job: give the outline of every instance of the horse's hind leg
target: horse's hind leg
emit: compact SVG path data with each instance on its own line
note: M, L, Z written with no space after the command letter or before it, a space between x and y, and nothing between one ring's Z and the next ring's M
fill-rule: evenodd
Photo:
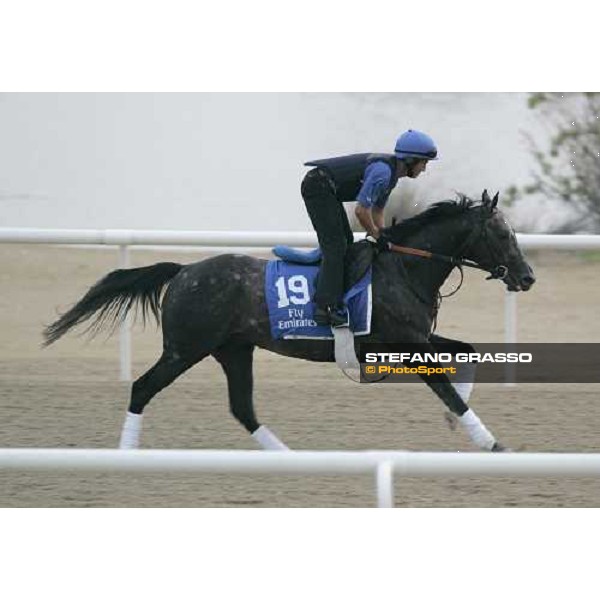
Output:
M265 426L258 423L253 406L253 358L254 346L248 345L233 345L223 347L212 353L215 358L221 365L227 377L228 385L230 409L233 415L247 430L264 450L290 450L287 446L272 432Z
M170 384L181 374L208 354L198 356L193 359L185 358L171 352L164 351L157 363L133 383L129 407L123 427L120 440L119 449L135 449L139 447L139 440L141 435L143 410L149 402L157 393Z

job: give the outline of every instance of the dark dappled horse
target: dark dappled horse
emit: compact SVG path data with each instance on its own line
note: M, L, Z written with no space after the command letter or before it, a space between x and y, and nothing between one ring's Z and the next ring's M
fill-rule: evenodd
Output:
M238 254L225 254L187 265L166 262L140 268L113 271L93 286L83 298L44 331L46 345L54 342L74 326L96 315L91 327L94 331L105 324L119 322L138 301L145 319L150 311L163 325L163 352L156 364L133 383L130 401L120 443L120 448L136 448L139 444L142 414L151 399L190 367L210 355L220 363L227 377L231 412L263 448L285 450L286 446L265 425L260 425L253 408L253 351L256 346L284 355L313 361L334 362L334 346L331 340L276 340L271 337L264 287L266 261ZM497 207L497 194L492 201L485 191L479 205L465 197L436 204L419 215L396 224L385 231L394 243L425 250L448 257L473 261L497 278L501 278L510 291L528 290L534 282L533 272L522 255L514 233ZM439 289L455 266L452 262L385 252L373 258L373 300L371 333L360 340L365 342L418 343L428 352L435 352L440 343L451 341L431 333ZM452 384L445 374L421 376L463 426L476 447L488 450L504 450L467 404L473 383ZM454 341L462 347L461 351L472 352L472 345Z

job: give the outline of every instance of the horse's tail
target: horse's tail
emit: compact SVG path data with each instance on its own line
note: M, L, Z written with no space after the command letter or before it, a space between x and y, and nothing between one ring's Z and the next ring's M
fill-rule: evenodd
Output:
M69 310L56 321L45 328L43 346L47 346L57 340L73 327L87 320L98 313L87 329L94 335L106 324L111 324L113 332L116 325L123 320L131 308L138 302L141 306L144 324L150 311L160 324L160 303L161 293L166 284L182 270L183 264L165 262L150 266L125 270L121 269L113 271L99 281Z

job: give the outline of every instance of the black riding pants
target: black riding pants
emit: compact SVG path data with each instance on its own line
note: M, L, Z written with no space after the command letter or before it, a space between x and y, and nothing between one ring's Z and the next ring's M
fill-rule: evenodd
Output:
M316 232L323 256L315 297L315 302L322 307L341 303L343 294L344 270L344 260L347 249L353 242L353 236L343 204L337 199L334 186L330 179L318 169L314 169L307 174L302 182L301 191L311 221Z

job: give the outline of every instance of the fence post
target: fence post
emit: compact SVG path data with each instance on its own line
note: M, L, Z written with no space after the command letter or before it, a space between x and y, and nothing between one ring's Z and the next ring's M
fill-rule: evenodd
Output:
M120 343L120 381L130 382L132 378L132 372L131 363L132 359L131 342L131 315L128 313L120 327L119 333ZM125 269L130 267L130 257L129 246L125 245L119 245L119 269Z
M505 295L505 344L508 346L505 351L510 351L510 346L516 344L517 340L517 293L506 290ZM510 363L506 363L505 368L505 386L510 387L516 386L516 368L514 364Z
M376 478L377 490L377 504L378 508L394 508L393 477L393 463L390 461L382 461L377 464Z

